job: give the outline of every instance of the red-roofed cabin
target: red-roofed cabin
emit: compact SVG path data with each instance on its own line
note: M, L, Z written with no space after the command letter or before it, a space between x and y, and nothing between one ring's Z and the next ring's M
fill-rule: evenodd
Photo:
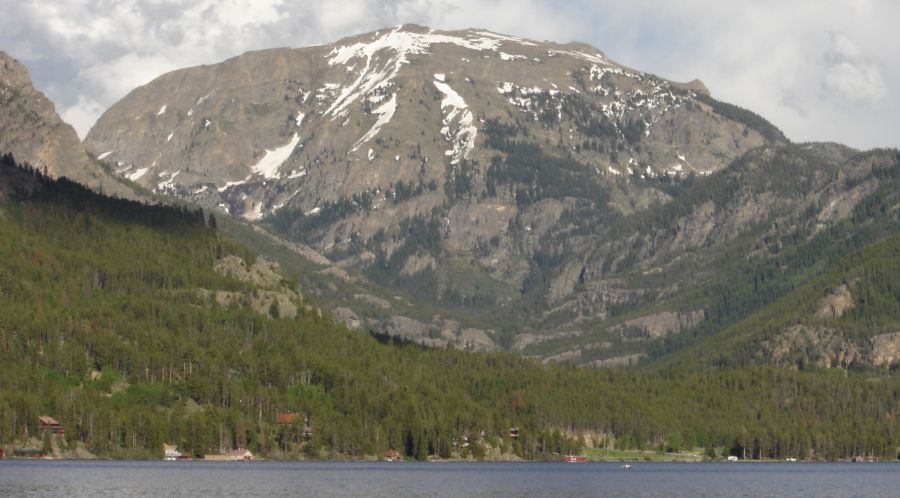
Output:
M276 417L277 423L285 425L294 423L300 416L298 413L279 413Z
M55 434L65 434L65 430L56 419L48 416L38 416L38 428L44 430L49 429Z
M391 449L385 452L385 461L389 462L393 462L402 461L402 456L397 450Z

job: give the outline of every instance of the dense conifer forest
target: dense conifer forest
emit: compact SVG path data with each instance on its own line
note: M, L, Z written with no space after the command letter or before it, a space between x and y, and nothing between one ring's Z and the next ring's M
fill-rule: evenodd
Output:
M198 457L242 446L268 458L365 458L393 449L412 459L484 457L489 447L527 459L549 459L580 450L587 433L600 444L621 449L702 449L710 455L734 454L749 458L848 458L861 455L896 460L900 443L900 379L892 371L797 370L748 362L698 362L696 369L596 370L557 366L506 353L478 354L399 343L340 326L311 302L299 302L296 318L282 318L276 308L264 315L245 305L259 288L213 271L216 260L235 255L250 265L256 256L219 234L213 216L181 207L147 205L101 196L65 179L51 179L4 156L0 170L0 445L21 447L40 434L37 417L49 414L67 428L59 444L65 449L81 445L101 457L159 457L166 442ZM865 250L843 262L854 277L871 278L871 306L896 314L897 283L864 268L871 259L896 274L898 238ZM224 307L211 297L218 290L247 296ZM289 423L277 423L279 414L297 413ZM778 319L776 313L753 318L759 321ZM821 282L802 292L820 292ZM517 438L509 437L512 426L519 429ZM742 326L766 330L752 322ZM849 314L847 320L867 320Z

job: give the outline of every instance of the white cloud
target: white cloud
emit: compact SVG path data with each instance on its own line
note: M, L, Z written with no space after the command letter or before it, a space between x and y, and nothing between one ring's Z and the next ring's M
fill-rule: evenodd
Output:
M84 130L84 134L93 125L99 115L107 108L99 102L82 97L74 104L60 111L60 117L66 122L70 124L78 130Z
M887 88L883 77L877 65L868 59L859 47L848 37L842 33L832 33L832 46L826 57L826 66L823 85L826 92L835 94L852 103L877 104L883 101L887 94Z
M444 29L479 27L530 38L590 42L618 62L676 80L702 79L717 98L746 107L768 117L794 140L837 140L859 147L900 145L896 131L900 126L900 65L895 63L900 44L893 20L900 18L900 3L889 0L832 0L826 9L819 0L759 0L752 2L724 2L720 0L388 0L336 0L316 3L285 0L35 0L10 4L0 22L0 44L28 65L38 86L48 93L83 136L102 108L108 107L130 90L164 72L183 66L218 62L248 50L279 46L304 46L408 22Z

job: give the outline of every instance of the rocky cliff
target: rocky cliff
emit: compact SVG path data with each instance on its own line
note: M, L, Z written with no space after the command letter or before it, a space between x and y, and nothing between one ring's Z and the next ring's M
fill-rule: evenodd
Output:
M11 153L18 161L27 163L53 177L64 176L113 195L134 196L133 191L104 169L86 153L73 128L59 118L51 101L43 94L34 88L26 67L5 53L0 51L0 153Z

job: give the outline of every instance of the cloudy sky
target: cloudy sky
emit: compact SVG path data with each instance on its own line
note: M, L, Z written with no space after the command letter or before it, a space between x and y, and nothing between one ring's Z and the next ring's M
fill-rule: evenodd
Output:
M794 141L839 141L859 148L900 146L900 2L893 0L389 0L76 0L4 0L0 22L0 48L28 65L36 85L54 100L61 115L83 136L102 111L136 87L165 72L185 66L217 62L248 50L281 46L300 47L404 23L418 23L438 29L481 28L541 40L588 42L617 62L680 82L700 78L717 98L754 110L775 123Z

